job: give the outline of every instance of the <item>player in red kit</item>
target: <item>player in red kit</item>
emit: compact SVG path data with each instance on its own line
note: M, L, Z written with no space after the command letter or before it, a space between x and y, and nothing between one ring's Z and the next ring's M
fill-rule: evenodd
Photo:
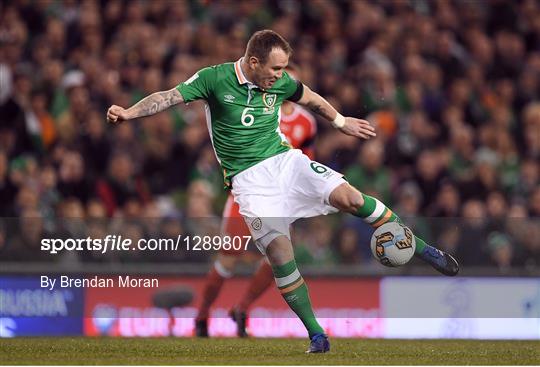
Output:
M292 146L303 151L310 159L314 159L313 142L317 129L316 121L312 114L297 104L291 102L287 102L282 105L281 111L280 128L281 132L285 135Z
M237 263L246 253L242 250L222 250L214 263L207 276L195 324L195 332L197 336L208 337L208 320L210 308L218 296L225 280L232 277ZM290 102L284 102L281 108L280 131L286 136L288 141L294 148L301 149L310 159L314 159L313 144L317 129L316 121L312 114L297 104ZM270 286L274 279L272 268L264 258L260 260L259 266L252 278L244 297L231 309L230 315L237 324L237 336L246 338L246 318L248 309ZM235 203L232 194L229 194L223 213L222 234L229 236L250 236L250 232L239 211L239 205ZM297 69L295 65L288 64L287 69L288 74L296 77Z

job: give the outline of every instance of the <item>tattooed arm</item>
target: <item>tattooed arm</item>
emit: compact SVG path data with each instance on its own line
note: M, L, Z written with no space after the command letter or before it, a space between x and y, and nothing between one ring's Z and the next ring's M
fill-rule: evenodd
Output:
M183 102L183 98L179 91L175 88L169 90L157 92L146 97L131 107L126 109L116 105L112 105L107 112L107 121L114 123L119 123L123 121L137 118L152 115L162 111L176 104Z
M331 121L334 126L339 129L345 134L361 138L366 139L376 136L375 130L368 121L359 119L352 117L344 117L325 99L318 94L314 92L308 87L304 85L304 89L302 97L297 103L306 107L327 120Z
M338 115L338 111L327 101L322 97L313 91L305 85L303 87L303 94L301 99L297 103L306 107L319 115L329 121L333 121L336 117Z

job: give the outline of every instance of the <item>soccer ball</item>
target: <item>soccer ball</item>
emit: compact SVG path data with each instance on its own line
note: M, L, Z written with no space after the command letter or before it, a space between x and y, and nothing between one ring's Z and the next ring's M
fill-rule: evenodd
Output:
M389 222L382 225L376 229L371 238L371 248L373 256L382 264L389 267L394 267L402 265L408 262L414 254L416 245L412 231L407 227L396 222Z

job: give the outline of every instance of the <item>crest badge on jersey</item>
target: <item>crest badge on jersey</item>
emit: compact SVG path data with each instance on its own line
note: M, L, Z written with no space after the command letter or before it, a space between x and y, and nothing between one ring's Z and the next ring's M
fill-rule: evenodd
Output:
M256 218L252 221L251 225L253 229L258 231L259 230L262 228L262 220L260 218Z
M273 94L263 93L262 98L264 103L266 107L271 108L273 108L275 104L277 99L277 95L275 94Z

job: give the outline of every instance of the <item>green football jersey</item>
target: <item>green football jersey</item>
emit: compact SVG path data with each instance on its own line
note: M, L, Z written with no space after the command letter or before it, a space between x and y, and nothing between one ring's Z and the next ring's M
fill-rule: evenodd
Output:
M283 134L279 131L280 109L283 101L294 96L296 100L300 98L301 84L284 72L282 78L278 79L270 90L263 90L248 81L241 70L240 60L234 63L227 63L205 68L199 71L186 81L176 86L186 103L196 100L202 99L206 101L205 108L208 127L212 144L217 158L223 170L225 184L229 187L232 176L268 158L292 148Z

